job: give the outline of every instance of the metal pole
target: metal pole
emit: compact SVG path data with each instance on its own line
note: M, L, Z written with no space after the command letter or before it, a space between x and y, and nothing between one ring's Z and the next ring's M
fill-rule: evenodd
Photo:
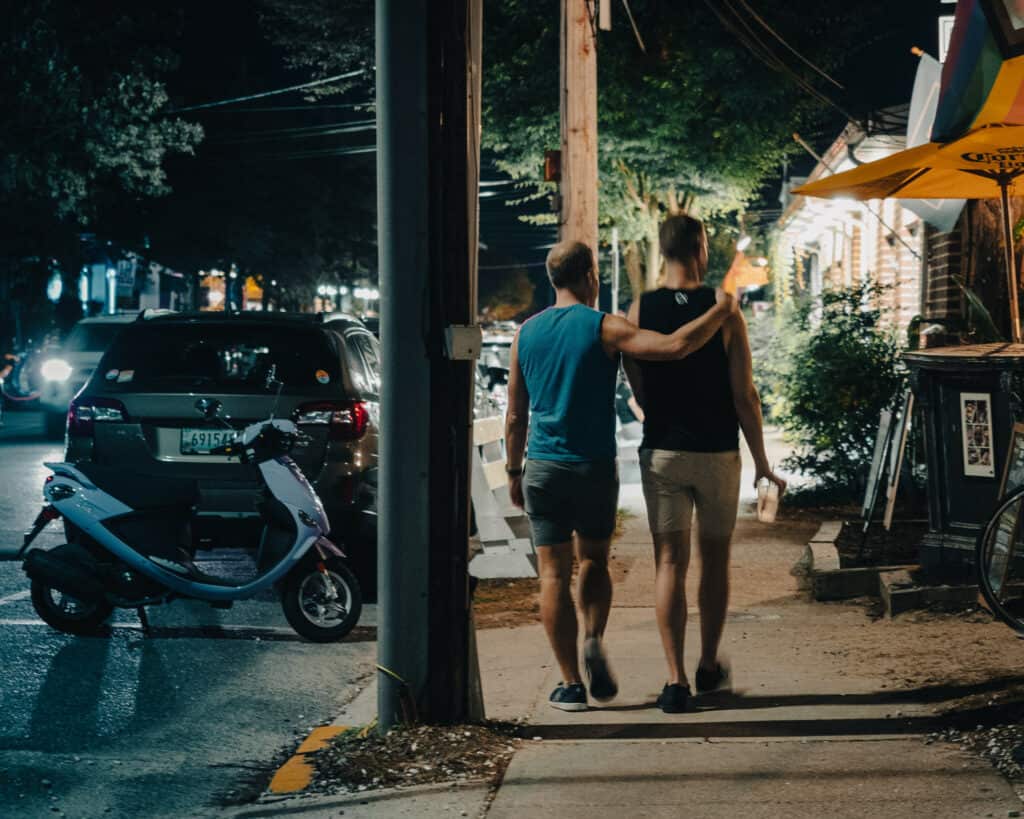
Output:
M378 536L378 726L383 733L410 713L408 709L420 701L427 681L429 542L428 491L430 407L430 365L424 340L429 269L428 228L427 22L427 0L376 0L378 246L383 377L380 414Z
M1015 261L1014 240L1010 216L1008 187L1013 177L1001 174L997 180L1000 186L1002 219L1002 226L1005 262L1008 279L1008 291L1010 306L1011 338L1014 344L1021 342L1021 332L1018 295L1018 281Z
M618 314L619 304L620 269L619 238L617 227L613 227L611 236L612 250L612 281L611 312L613 315Z

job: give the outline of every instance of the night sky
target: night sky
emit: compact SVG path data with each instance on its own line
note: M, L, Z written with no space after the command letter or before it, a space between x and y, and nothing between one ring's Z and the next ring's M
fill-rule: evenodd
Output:
M288 94L241 105L190 114L206 128L206 137L195 158L173 158L168 167L175 195L119 215L120 232L132 233L132 218L138 231L155 227L154 234L177 229L171 212L183 205L220 198L240 178L274 177L275 197L288 199L287 187L280 191L280 179L289 177L281 162L315 163L321 177L346 185L354 178L372 186L373 154L324 158L282 159L296 150L294 140L252 139L272 130L367 120L368 112L327 106L363 102L367 100L332 97L311 108L299 94ZM181 28L168 39L181 58L180 67L167 78L174 105L183 106L286 86L308 80L308 75L285 68L285 55L270 43L256 16L256 4L242 0L219 0L215 3L191 1L181 4ZM841 106L859 115L873 109L908 102L917 60L909 51L915 44L936 55L939 14L952 13L956 6L933 0L899 0L893 3L888 25L848 58L847 68L834 74L846 90L830 89L829 93ZM545 254L544 246L553 240L553 230L524 225L500 195L482 199L482 265L495 267L515 262L537 264ZM372 129L301 143L305 146L370 146L375 141ZM840 133L845 121L838 113L817 132L801 134L821 151ZM776 208L780 176L766 181L760 207ZM794 157L790 173L803 174L814 164L808 156ZM484 179L500 179L484 157ZM247 109L297 108L297 110L255 111ZM292 196L305 195L297 189Z

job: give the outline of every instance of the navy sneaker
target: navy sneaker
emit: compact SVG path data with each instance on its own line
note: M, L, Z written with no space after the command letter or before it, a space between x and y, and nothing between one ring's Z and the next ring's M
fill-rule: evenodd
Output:
M718 660L714 669L707 669L698 667L696 674L696 687L698 693L703 694L719 691L728 691L731 687L730 667Z
M595 638L585 640L584 649L584 660L585 670L589 683L589 693L594 699L602 702L610 700L618 694L618 686L611 672L599 640Z
M585 688L581 683L566 685L560 682L558 686L550 695L549 702L552 707L560 710L574 712L587 710L588 706Z
M677 684L666 684L657 700L657 704L664 713L684 713L687 709L688 701L691 695L690 689L687 685Z

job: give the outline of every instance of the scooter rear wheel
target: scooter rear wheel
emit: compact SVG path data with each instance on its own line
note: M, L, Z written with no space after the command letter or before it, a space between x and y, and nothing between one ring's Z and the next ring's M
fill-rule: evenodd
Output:
M286 578L282 592L281 602L283 611L288 622L299 635L313 642L332 642L344 638L357 623L361 614L362 598L360 587L353 573L341 559L331 558L326 561L326 569L337 598L332 599L323 574L318 567L318 561L305 561Z
M106 603L88 603L72 597L37 580L31 580L31 598L34 609L42 620L55 629L62 632L82 636L94 635L109 618L114 607Z

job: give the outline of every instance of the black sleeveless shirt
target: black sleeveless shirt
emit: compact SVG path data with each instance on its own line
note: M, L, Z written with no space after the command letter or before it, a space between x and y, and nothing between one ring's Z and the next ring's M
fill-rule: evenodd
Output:
M700 452L723 452L739 450L739 428L729 377L729 365L722 332L720 328L705 345L683 359L674 361L637 361L643 377L645 423L642 448ZM667 334L700 317L715 305L715 290L702 286L695 289L677 290L662 288L641 296L639 315L639 327Z

